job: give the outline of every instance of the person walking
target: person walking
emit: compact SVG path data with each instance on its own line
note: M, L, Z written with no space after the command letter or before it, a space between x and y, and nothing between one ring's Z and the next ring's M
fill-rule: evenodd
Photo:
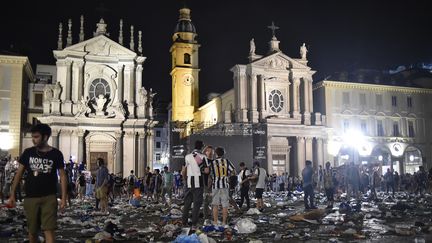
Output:
M333 208L334 198L334 178L333 173L330 162L326 162L325 168L322 173L323 173L323 179L324 187L327 199L327 208Z
M247 210L249 210L250 206L249 191L250 182L249 181L250 173L244 162L241 162L240 164L240 168L241 170L239 174L240 178L240 198L239 207L241 208L243 204L243 203L246 199Z
M391 168L388 168L386 174L384 175L386 184L386 192L388 195L390 187L392 190L392 195L394 196L395 189L394 186L394 179L393 172L389 169Z
M313 183L313 179L314 171L313 173L312 163L310 160L306 160L306 167L303 169L302 174L303 183L304 197L304 205L306 210L312 209L316 209L317 208L314 204L314 191L312 183Z
M97 210L100 202L101 209L101 211L104 215L108 213L107 209L108 205L108 188L109 172L107 168L103 159L98 157L97 162L99 166L99 167L97 171L95 188L96 194L96 208Z
M182 219L183 225L188 225L189 213L192 204L193 202L192 216L191 220L192 226L196 226L198 222L199 216L199 211L201 206L203 202L204 186L204 179L203 175L209 173L208 163L206 157L201 152L204 146L203 142L198 139L195 143L195 149L189 154L185 155L185 162L182 168L182 175L185 179L187 184L186 189L184 195L184 203Z
M211 202L212 198L211 194L212 192L212 185L211 180L208 173L203 175L204 181L204 193L203 206L203 210L204 220L208 219L212 213L212 209L210 207ZM207 145L203 150L207 160L207 163L210 165L214 160L214 149L211 145Z
M127 191L129 200L132 199L134 192L135 184L137 179L135 175L133 169L132 171L131 169L130 174L128 177L128 187Z
M80 200L83 200L85 196L86 183L86 179L84 173L82 172L81 171L77 181L78 192L78 196Z
M265 169L260 167L260 165L259 161L255 161L254 164L255 169L254 173L251 177L250 179L253 180L257 180L255 192L255 196L257 200L257 204L256 206L258 210L262 212L264 209L263 198L263 193L266 186L267 173Z
M229 189L229 177L236 174L235 169L233 165L229 160L225 158L225 150L221 147L215 148L216 159L209 164L210 169L210 173L212 180L212 194L213 216L213 224L216 225L218 224L218 216L219 206L222 206L222 225L227 228L228 208L230 204Z
M168 165L164 167L163 178L163 182L162 197L162 201L165 202L166 200L165 194L168 194L169 203L171 203L172 199L173 189L174 180L173 173L169 171Z
M19 166L13 182L9 199L9 204L14 207L16 203L15 192L24 172L27 172L25 187L24 211L27 219L28 235L30 243L38 242L38 232L40 228L45 234L45 242L50 243L55 242L55 231L57 228L57 179L57 172L60 176L61 188L61 193L60 210L63 211L66 205L67 191L67 180L64 168L64 158L62 152L55 148L48 145L48 141L51 134L51 128L45 124L37 124L31 128L32 140L34 146L25 150L19 158Z

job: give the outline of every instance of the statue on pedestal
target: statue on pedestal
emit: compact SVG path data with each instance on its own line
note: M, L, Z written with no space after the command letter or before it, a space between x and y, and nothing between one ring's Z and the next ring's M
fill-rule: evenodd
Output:
M96 97L96 115L99 116L104 116L104 106L107 100L103 94L99 94L98 97L97 99Z
M300 52L301 58L302 60L306 60L307 53L308 51L305 45L305 43L303 43L303 44L300 48Z
M251 55L255 55L255 51L256 49L254 41L254 39L253 37L250 41L250 49L249 54Z
M61 99L60 98L61 88L62 90L60 83L61 82L56 82L55 86L53 90L53 98L57 100Z
M45 85L44 90L44 99L45 103L47 100L48 102L51 101L52 97L53 99L53 91L49 85Z
M145 105L147 101L147 92L145 88L143 86L139 91L139 105L141 106L145 106Z

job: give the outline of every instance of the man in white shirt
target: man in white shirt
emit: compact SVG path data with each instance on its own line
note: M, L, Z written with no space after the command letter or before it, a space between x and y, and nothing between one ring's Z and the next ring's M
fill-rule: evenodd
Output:
M189 215L189 211L193 201L192 218L192 224L194 227L198 223L199 215L199 211L201 206L203 202L204 186L204 174L208 174L209 172L207 160L205 155L200 152L204 146L203 142L198 139L195 143L195 149L189 154L185 155L185 162L182 168L182 175L186 182L186 189L184 195L184 204L182 220L183 224L187 226Z
M265 188L266 186L267 173L265 169L264 168L260 168L260 165L258 161L257 160L254 164L255 169L254 174L251 178L252 179L257 179L256 189L255 194L255 196L257 200L257 208L261 211L263 211L264 207L262 196Z

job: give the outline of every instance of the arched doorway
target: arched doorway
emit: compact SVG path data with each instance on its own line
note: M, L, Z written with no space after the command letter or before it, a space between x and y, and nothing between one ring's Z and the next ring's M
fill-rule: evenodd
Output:
M109 171L114 171L114 163L116 147L116 138L112 135L108 133L102 132L90 132L88 136L86 136L87 169L93 173L95 173L98 167L95 161L99 158L104 159L106 165Z
M339 150L338 155L338 166L340 166L348 164L350 162L354 162L354 164L359 164L361 163L360 159L361 160L357 150L355 147L346 145L342 145Z
M420 169L418 167L423 165L422 155L421 151L417 148L413 146L409 145L405 150L404 155L404 162L403 167L404 173L408 173L412 174Z
M392 159L391 152L388 147L387 147L383 145L376 145L372 151L371 155L371 159L370 161L372 165L379 166L380 168L381 174L385 174L387 170L388 169L392 167L394 168L392 169L396 169L396 165L392 164ZM396 170L399 171L399 169Z

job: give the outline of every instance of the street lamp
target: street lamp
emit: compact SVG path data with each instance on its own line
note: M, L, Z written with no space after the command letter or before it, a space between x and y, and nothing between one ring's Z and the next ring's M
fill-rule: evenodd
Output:
M8 150L12 148L12 139L9 133L2 132L1 134L0 132L0 149L3 150Z

